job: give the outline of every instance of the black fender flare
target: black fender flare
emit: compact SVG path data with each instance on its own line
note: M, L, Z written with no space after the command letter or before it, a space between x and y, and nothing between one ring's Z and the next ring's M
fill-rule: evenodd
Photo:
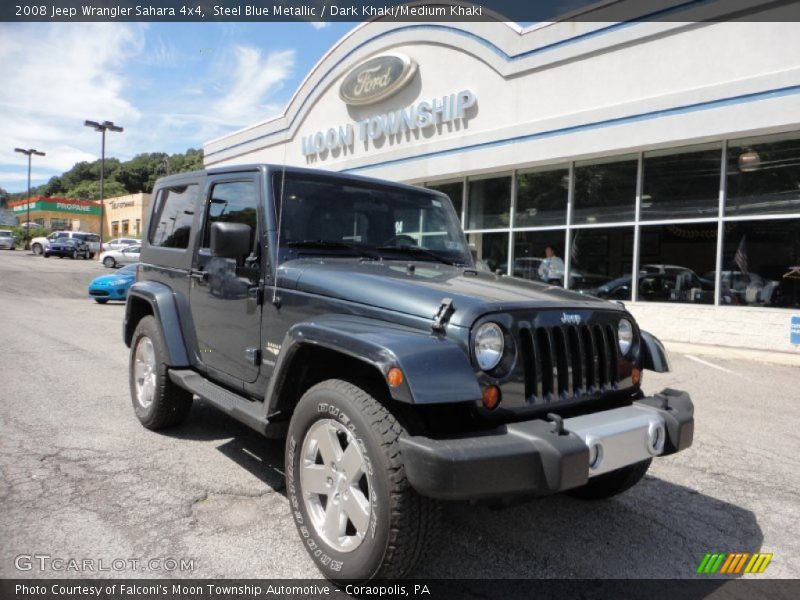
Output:
M125 317L123 323L123 335L126 346L130 347L135 328L141 316L136 307L138 303L143 302L147 303L159 326L166 344L169 357L169 365L175 367L187 367L191 364L182 333L177 304L172 291L169 287L161 283L153 281L141 281L133 284L128 292L126 304Z
M656 372L665 373L671 370L668 354L662 342L648 331L641 330L640 334L642 342L642 358L641 360L642 368Z
M269 415L276 411L287 373L298 350L309 344L335 351L362 361L376 369L385 378L389 370L394 367L401 369L405 379L399 387L389 388L392 399L405 403L425 404L481 401L481 391L468 356L459 344L452 339L415 329L390 324L368 318L332 315L292 326L285 335L265 397Z

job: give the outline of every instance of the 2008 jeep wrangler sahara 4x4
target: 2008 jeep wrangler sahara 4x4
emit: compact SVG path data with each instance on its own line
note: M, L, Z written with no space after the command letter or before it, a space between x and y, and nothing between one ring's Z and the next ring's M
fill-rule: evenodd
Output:
M649 398L641 392L642 369L669 370L662 345L639 327L623 306L546 285L477 270L450 199L434 191L370 179L302 169L258 165L220 168L168 177L156 184L137 280L128 293L123 339L130 348L130 386L135 414L146 428L159 429L185 420L195 394L265 435L287 435L285 473L290 509L303 543L325 577L340 581L405 575L435 537L440 499L501 500L566 492L588 499L609 497L641 480L653 458L678 452L693 443L693 406L687 394L669 389Z

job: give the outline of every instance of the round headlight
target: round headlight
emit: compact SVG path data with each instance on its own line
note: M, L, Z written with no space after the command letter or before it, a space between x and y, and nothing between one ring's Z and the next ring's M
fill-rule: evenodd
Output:
M474 351L476 360L480 368L485 371L491 370L498 365L503 356L504 344L504 336L500 326L492 322L488 322L480 326L477 330L474 337Z
M621 354L626 355L628 354L632 347L634 339L633 325L628 319L621 319L618 326L618 343Z

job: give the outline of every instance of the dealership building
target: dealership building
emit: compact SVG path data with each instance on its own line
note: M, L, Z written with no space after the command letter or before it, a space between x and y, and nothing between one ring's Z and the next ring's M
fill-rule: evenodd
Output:
M522 28L505 22L456 23L371 21L356 28L337 43L307 75L281 115L205 144L207 167L260 162L313 167L411 183L440 190L451 197L481 266L513 276L537 279L546 245L565 263L559 281L568 288L624 301L643 326L666 340L723 345L800 354L800 23L786 22L775 2L749 2L745 21L693 22L692 3L670 13L674 23L639 20L620 22L559 21Z

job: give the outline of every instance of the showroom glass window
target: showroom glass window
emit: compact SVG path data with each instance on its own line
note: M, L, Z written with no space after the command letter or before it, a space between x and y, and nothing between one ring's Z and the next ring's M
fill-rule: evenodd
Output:
M723 252L723 268L720 279L720 304L725 305L737 305L791 308L800 308L800 219L755 221L734 221L726 223L725 228ZM706 275L714 276L713 272Z
M469 195L468 200L468 224L467 229L488 229L507 228L510 224L511 186L512 181L510 176L476 179L471 179L468 184Z
M588 223L633 221L634 220L638 162L638 157L614 158L576 164L575 169L573 223L579 224Z
M546 277L550 284L563 285L565 259L564 257L565 231L563 229L550 231L528 231L515 233L514 242L514 262L512 276L538 281L544 281ZM548 263L545 259L545 249L548 245L553 248L554 256Z
M698 218L717 217L719 208L719 194L721 163L721 143L678 149L661 150L645 153L643 165L643 189L641 203L641 220L667 220L687 218Z
M653 226L643 226L641 230L638 285L638 301L675 302L705 304L714 304L714 279L706 277L708 273L714 271L716 261L717 223L676 223L676 224Z
M449 197L453 205L460 222L462 218L463 204L463 181L457 181L455 182L435 184L430 184L426 186L430 189L444 193Z
M517 173L515 224L518 227L537 227L555 225L565 225L567 217L567 206L569 183L569 170L567 166L563 166L556 168L549 168Z
M573 229L570 247L570 260L569 289L613 300L630 300L632 289L632 270L634 238L634 227L594 228Z
M476 267L481 270L496 272L499 269L502 273L506 273L508 265L508 246L509 234L504 232L498 232L496 233L469 233L467 237L471 252L476 263Z
M728 144L727 161L727 194L725 212L726 216L732 216L777 213L800 213L800 136L796 133L786 135L752 138L741 140L733 140Z

